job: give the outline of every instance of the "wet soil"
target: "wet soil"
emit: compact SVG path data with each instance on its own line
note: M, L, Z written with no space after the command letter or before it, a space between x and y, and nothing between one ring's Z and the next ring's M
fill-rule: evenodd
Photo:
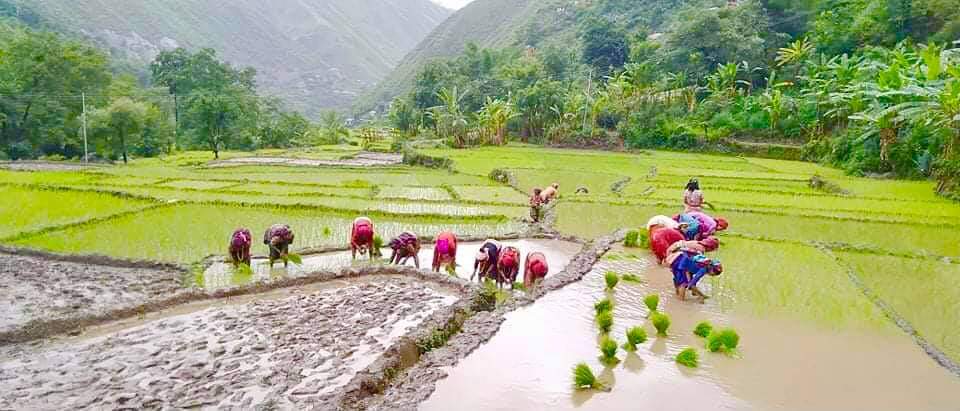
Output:
M63 261L48 258L0 253L0 307L0 336L15 332L19 329L51 321L91 316L110 311L118 308L138 305L144 301L174 294L181 289L182 271L166 268L131 268Z
M304 159L288 157L245 157L219 161L210 164L209 167L225 167L235 165L281 165L310 167L333 166L356 167L370 167L396 165L401 163L403 158L402 154L369 152L361 152L349 158L337 160Z
M250 302L215 306L155 320L128 329L93 332L80 338L61 340L34 346L8 346L0 350L0 409L127 408L151 409L209 407L244 409L260 408L329 409L337 390L349 383L354 374L368 366L391 344L437 310L458 300L453 294L412 278L392 276L328 283L318 289L308 288L272 293L273 298L257 298Z
M955 408L960 398L960 381L928 358L906 337L894 331L874 333L824 329L786 319L754 318L723 312L714 299L701 304L676 300L668 271L645 260L602 261L583 281L549 294L535 304L510 313L495 336L454 367L442 370L450 376L436 384L436 392L418 407L423 410L458 409L464 403L475 409L753 409L804 410L811 409L936 410ZM600 364L593 304L608 295L615 303L615 322L611 336L623 344L626 328L642 324L651 338L634 353L617 352L621 362L613 367ZM736 355L707 353L702 339L691 334L695 324L703 320L737 329L742 343ZM578 362L587 362L602 381L612 388L612 392L575 391L572 386L571 368ZM672 324L667 337L658 337L646 318L649 312L641 300L650 293L661 294L661 310L671 316ZM646 279L644 284L621 282L613 293L604 291L603 274L607 271L636 274ZM698 349L701 365L695 370L675 364L674 356L687 346Z

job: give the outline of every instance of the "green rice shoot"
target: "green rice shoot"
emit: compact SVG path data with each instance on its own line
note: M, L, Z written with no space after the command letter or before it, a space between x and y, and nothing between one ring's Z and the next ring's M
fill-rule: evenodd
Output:
M626 332L626 338L627 340L623 347L626 351L632 352L636 351L638 343L639 345L647 341L647 334L645 328L638 326L629 328Z
M607 312L612 311L614 306L612 301L608 298L604 298L593 305L595 309L597 315L603 312Z
M606 334L610 332L612 328L613 322L613 315L611 311L605 311L597 313L596 318L596 322L599 330L602 334Z
M638 230L631 230L627 232L624 242L624 246L630 248L634 248L639 247L639 236L640 234Z
M740 338L737 332L731 328L728 328L720 330L715 330L708 335L707 340L707 349L711 352L720 352L731 353L738 347Z
M605 388L597 379L594 373L586 363L577 363L573 369L573 374L574 388L578 390L597 389L599 390Z
M619 363L620 360L615 356L618 350L618 345L616 341L608 336L604 336L600 342L600 348L601 354L600 361L607 365L613 365Z
M632 274L623 274L621 278L623 281L635 283L642 283L643 281L639 276Z
M659 294L651 294L644 298L644 303L651 313L657 311L659 304Z
M289 253L285 256L285 261L289 262L296 265L302 265L302 258L299 254Z
M676 357L676 362L684 366L691 368L698 368L698 360L699 360L697 351L693 347L688 347L679 353Z
M658 335L666 336L671 323L670 317L663 313L654 311L651 317L651 321L657 331Z
M605 275L604 280L605 278L606 287L608 290L612 290L616 287L620 280L619 276L616 272L608 271Z
M706 321L702 321L696 325L693 334L704 338L708 337L713 329L712 324Z

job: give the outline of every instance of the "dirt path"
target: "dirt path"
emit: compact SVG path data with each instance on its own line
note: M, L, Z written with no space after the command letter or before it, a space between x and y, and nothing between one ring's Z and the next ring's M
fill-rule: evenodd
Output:
M361 152L349 158L334 160L305 159L289 157L245 157L219 161L210 163L208 167L225 167L239 165L277 165L310 167L333 166L358 167L370 167L396 165L401 163L403 159L402 154L369 152Z
M285 409L328 408L336 390L347 384L355 373L374 361L389 345L437 309L453 303L456 298L411 278L390 277L364 279L315 291L299 292L273 300L260 300L238 305L212 308L147 323L134 328L86 340L63 340L45 348L7 347L0 364L0 409L126 408L139 409L218 407L241 409L280 407Z
M144 301L173 294L181 289L180 283L183 272L171 269L125 268L75 262L68 262L47 258L0 253L0 307L0 336L34 326L42 327L47 322L88 316L137 305Z

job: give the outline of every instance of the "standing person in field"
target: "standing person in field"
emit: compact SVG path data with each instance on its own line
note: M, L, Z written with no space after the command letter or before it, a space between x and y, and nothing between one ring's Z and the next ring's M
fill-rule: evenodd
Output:
M390 264L404 265L410 258L414 258L415 267L420 269L418 254L421 248L420 241L415 234L408 232L404 232L394 238L389 242L389 246L392 250L392 254L390 258Z
M499 241L492 239L487 239L481 246L476 255L473 272L469 281L473 281L474 276L479 275L478 281L483 282L484 278L496 279L496 266L502 246Z
M271 269L276 260L282 259L285 267L288 265L287 257L289 253L289 247L292 243L294 239L294 234L289 225L281 224L275 224L266 230L263 241L269 248L269 261Z
M440 272L441 266L446 266L449 271L453 272L456 268L457 239L454 233L448 232L442 232L436 237L432 267L434 272Z
M700 291L697 286L700 280L707 275L715 276L719 275L723 272L723 268L719 260L712 260L701 254L690 254L684 251L679 251L670 255L667 259L672 271L676 294L683 302L686 298L686 291L690 290L694 296L698 297L701 304L708 297Z
M543 190L540 194L541 201L544 205L548 204L556 198L558 194L559 184L554 182L552 185Z
M549 269L546 257L542 252L532 252L527 255L525 262L524 277L524 288L529 290L532 287L539 281L543 280L547 276Z
M539 188L535 188L532 190L532 194L529 201L530 209L530 215L533 222L536 223L540 221L541 215L541 211L543 203L541 196L542 190Z
M234 265L238 267L241 263L249 266L251 263L251 258L252 234L247 228L238 228L231 236L228 252Z
M700 187L699 181L695 178L691 178L686 185L683 195L683 200L685 208L683 212L687 213L693 211L701 211L704 203L704 197Z
M375 234L374 225L371 219L364 216L362 216L355 219L352 226L350 244L353 259L357 259L357 254L364 255L368 252L371 259L376 255L379 250L374 250L374 238Z
M501 250L497 264L496 270L497 274L497 282L498 288L502 288L504 284L509 283L512 289L519 272L520 258L520 250L515 247L507 246Z

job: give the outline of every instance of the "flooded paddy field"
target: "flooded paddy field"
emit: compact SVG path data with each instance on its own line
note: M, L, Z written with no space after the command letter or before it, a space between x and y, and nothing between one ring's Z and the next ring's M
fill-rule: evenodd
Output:
M438 309L451 304L459 298L455 292L404 277L388 276L331 282L231 301L183 306L168 315L90 330L87 334L34 346L3 347L0 351L0 379L3 383L0 408L39 409L78 408L167 408L222 407L248 409L262 407L297 408L325 406L356 372L373 362L382 351Z

